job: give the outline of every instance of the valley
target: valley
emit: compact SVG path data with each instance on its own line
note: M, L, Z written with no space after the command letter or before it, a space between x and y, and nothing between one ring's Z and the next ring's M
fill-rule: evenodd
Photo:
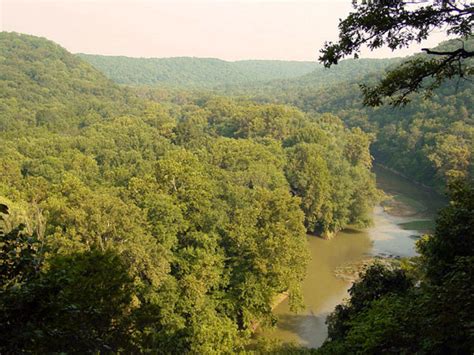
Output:
M415 92L412 104L396 108L365 106L359 85L372 85L405 60L419 60L420 54L406 59L347 59L329 69L311 62L251 60L230 62L209 58L143 58L74 54L47 38L12 32L0 32L0 265L1 353L248 353L302 353L330 354L398 352L467 353L471 316L466 310L472 296L473 156L474 148L473 87L470 81L445 80L429 97ZM451 48L457 41L449 40L436 48ZM419 332L426 341L420 345L415 338Z

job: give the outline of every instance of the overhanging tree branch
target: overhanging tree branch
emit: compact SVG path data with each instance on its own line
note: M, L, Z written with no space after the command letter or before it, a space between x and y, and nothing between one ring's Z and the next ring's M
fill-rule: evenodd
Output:
M352 55L357 59L363 45L372 50L385 46L393 50L408 46L412 43L419 43L427 38L434 29L442 29L445 33L458 36L465 41L471 41L472 31L472 25L474 21L474 5L468 0L434 0L425 2L421 5L410 4L405 1L380 1L354 6L355 11L339 23L339 41L335 43L327 42L322 50L319 59L326 67L330 67L347 56ZM382 80L380 84L372 88L363 85L364 100L365 104L374 106L381 105L384 97L391 97L390 104L394 105L407 104L410 94L424 89L428 95L445 80L457 76L465 78L473 72L471 59L474 55L474 51L466 49L463 42L462 48L454 48L450 45L445 48L433 49L427 48L423 49L427 56L406 62L402 66L402 70L393 70L387 74L386 80ZM446 57L440 60L431 59L428 55ZM430 79L428 85L424 85L426 79Z
M474 57L474 51L467 51L463 48L460 48L454 51L438 51L427 48L422 48L422 51L424 51L428 54L433 55L441 55L458 56L461 58L467 58Z

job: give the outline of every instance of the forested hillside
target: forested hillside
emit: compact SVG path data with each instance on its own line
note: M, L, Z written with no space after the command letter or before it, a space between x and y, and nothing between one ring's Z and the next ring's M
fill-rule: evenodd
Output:
M115 85L90 65L46 39L12 33L0 33L0 181L1 287L0 310L1 352L140 352L187 353L232 352L245 346L255 326L273 323L272 305L276 296L287 291L293 308L301 306L300 287L307 261L306 232L328 236L349 224L367 225L377 196L369 151L371 137L357 128L347 129L336 115L307 114L293 107L209 96L186 96L163 104Z
M178 57L174 58L134 58L119 56L109 56L82 54L77 55L91 64L117 83L133 85L163 85L171 87L190 88L213 88L219 85L232 85L266 81L276 79L285 79L298 77L314 71L319 66L314 62L283 61L271 60L244 60L232 62L211 58Z
M328 69L318 65L312 72L297 77L285 79L278 78L274 80L270 80L263 82L251 83L238 85L220 85L217 90L225 92L230 95L249 95L255 98L264 98L268 99L271 97L276 100L280 100L284 101L287 95L291 96L297 93L303 89L314 92L320 88L335 87L349 83L358 82L362 82L366 80L368 76L380 74L384 70L393 66L401 62L402 58L395 58L391 59L347 59L343 60L336 66Z
M466 81L453 81L445 84L428 99L417 97L407 106L394 109L390 107L371 108L363 107L358 82L353 82L321 88L313 90L302 85L298 87L276 89L274 93L262 95L257 98L257 102L280 102L294 105L307 112L313 113L330 112L340 117L350 127L359 127L376 137L371 147L371 151L377 163L385 165L414 180L434 188L442 192L448 181L457 178L473 178L474 117L472 111L474 105L473 84Z
M359 127L375 137L371 150L376 162L387 166L413 180L443 192L447 182L460 178L473 178L474 120L472 109L474 105L474 84L468 79L460 78L446 82L428 98L418 95L413 98L409 105L395 108L385 106L373 108L363 106L360 85L374 83L395 64L399 63L400 59L377 61L347 60L330 69L324 69L326 74L314 75L317 71L302 78L283 81L273 81L265 85L255 86L249 88L235 87L227 92L231 94L250 97L257 102L291 104L308 113L318 113L329 112L338 116L350 127ZM457 44L456 40L441 43L436 49L445 50ZM466 48L474 46L474 41L470 40L465 43ZM365 69L367 65L373 69L372 73Z
M375 138L370 150L377 162L405 175L409 178L443 193L447 182L458 177L473 177L474 119L472 109L474 102L472 81L456 80L445 83L430 98L416 97L409 106L393 109L389 107L371 108L362 106L360 84L375 83L385 72L404 59L347 59L330 69L316 67L312 72L293 78L278 77L269 62L256 62L255 72L248 71L250 80L234 79L233 75L222 75L221 61L207 61L208 68L213 74L198 78L205 70L189 70L190 58L168 60L173 70L167 67L154 65L152 74L147 68L158 60L152 59L146 60L127 58L118 60L114 57L96 56L83 57L102 70L112 79L118 82L146 85L153 87L167 85L173 93L173 100L182 95L177 88L186 89L205 87L217 93L240 97L262 103L290 104L308 113L332 113L339 117L350 127L360 127ZM442 43L439 48L449 48L455 41ZM275 77L266 76L268 69L275 73ZM133 82L126 78L134 76ZM155 80L156 76L164 79ZM169 96L164 100L171 100Z

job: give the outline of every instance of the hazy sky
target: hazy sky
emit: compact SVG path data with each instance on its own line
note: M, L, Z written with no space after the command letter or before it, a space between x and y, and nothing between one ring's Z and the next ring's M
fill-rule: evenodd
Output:
M315 60L324 40L336 40L338 19L345 17L351 9L351 0L190 0L0 0L0 30L33 34L51 39L73 52L141 57L166 57L181 56L214 57L228 60L251 59ZM364 52L364 57L382 57L395 56L388 50L380 50L375 53ZM396 52L396 57L413 53L417 48ZM436 43L445 38L438 33L427 45Z

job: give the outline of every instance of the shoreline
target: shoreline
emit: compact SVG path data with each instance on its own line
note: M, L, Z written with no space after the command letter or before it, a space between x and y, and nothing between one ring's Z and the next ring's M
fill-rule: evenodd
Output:
M347 291L359 278L359 274L375 263L380 263L388 267L397 267L404 261L404 257L411 257L409 249L413 248L414 240L408 240L412 233L417 235L426 232L425 225L431 223L434 216L431 204L436 197L433 190L423 192L424 188L389 170L377 164L380 173L378 186L384 193L385 198L374 206L373 215L374 223L371 227L354 230L349 228L338 232L335 238L328 240L318 235L313 241L320 240L310 245L318 245L319 252L312 250L313 259L317 254L321 258L319 263L323 263L322 268L314 269L308 268L307 273L312 276L308 278L313 286L305 286L314 293L304 293L305 303L309 311L296 316L289 311L285 301L289 295L281 294L276 296L272 308L275 315L282 318L283 326L277 325L275 333L267 333L272 338L279 339L283 342L293 342L305 344L308 348L318 348L324 340L325 329L324 320L333 309L327 310L324 305L326 301L337 304L342 303L347 295ZM367 242L360 243L360 239L349 240L348 238L367 238ZM332 247L326 250L326 246L334 245L336 242L337 250ZM328 288L334 289L337 293L329 293ZM342 239L337 238L338 234L342 234ZM340 244L340 240L345 240L345 244ZM342 292L343 287L346 291Z
M388 171L393 174L404 179L413 184L416 185L423 187L427 192L435 193L441 196L443 196L433 187L429 186L417 181L412 179L404 174L400 172L381 163L375 163L374 161L374 166L376 166L383 169Z

